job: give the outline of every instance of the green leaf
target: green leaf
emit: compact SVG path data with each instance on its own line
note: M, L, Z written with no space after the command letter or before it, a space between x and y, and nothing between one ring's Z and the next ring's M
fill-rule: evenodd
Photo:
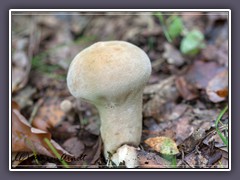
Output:
M200 50L201 49L205 47L204 40L204 35L198 30L192 30L185 36L181 42L180 49L183 54L190 55L196 55Z
M168 32L171 38L174 39L180 35L183 29L184 28L183 23L180 17L178 16L172 16L167 20L168 22Z
M171 138L165 137L164 138L160 147L160 153L164 154L165 155L174 155L179 153L179 151L176 144Z
M215 127L217 132L219 136L222 140L225 145L228 146L228 139L225 137L224 136L220 130L219 131L218 125L223 115L224 115L228 108L228 104L227 106L224 106L226 107L222 110L217 118L217 120L215 122Z

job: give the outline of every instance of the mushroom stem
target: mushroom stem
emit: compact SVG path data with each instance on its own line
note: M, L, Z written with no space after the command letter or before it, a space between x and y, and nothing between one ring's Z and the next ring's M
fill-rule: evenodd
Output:
M102 139L104 143L104 155L106 159L108 159L108 152L112 153L111 154L115 153L118 148L124 144L128 144L134 146L138 146L140 142L141 137L142 123L142 92L138 92L138 94L133 98L128 99L120 104L115 104L113 103L107 106L97 106L98 110L99 110L101 122L101 126L100 130ZM117 124L114 127L113 124Z

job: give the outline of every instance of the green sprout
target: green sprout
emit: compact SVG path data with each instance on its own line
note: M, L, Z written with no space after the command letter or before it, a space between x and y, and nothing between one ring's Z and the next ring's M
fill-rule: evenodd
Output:
M48 140L50 139L44 138L44 140L45 142L54 154L59 160L65 168L69 168L69 165L62 159L60 154L58 152L54 147L50 141Z
M224 136L222 132L219 130L218 125L223 116L228 109L228 105L226 106L225 107L220 113L217 118L215 122L215 125L216 131L223 142L227 147L228 145L228 138Z
M172 15L167 18L164 18L164 15L160 12L153 13L158 19L159 20L163 30L163 32L168 42L172 43L173 40L178 37L179 37L182 33L183 37L180 43L180 50L183 54L193 56L191 55L195 55L199 53L201 49L205 48L204 38L205 40L204 34L200 31L196 29L189 31L184 27L184 24L181 17L177 15Z

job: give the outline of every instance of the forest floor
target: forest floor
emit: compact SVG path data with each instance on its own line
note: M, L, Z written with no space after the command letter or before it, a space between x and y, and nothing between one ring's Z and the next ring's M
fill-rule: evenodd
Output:
M27 15L20 12L12 14L12 144L12 168L107 168L102 151L102 143L99 130L100 124L99 114L94 106L72 96L69 91L66 84L66 77L69 65L76 54L85 48L98 41L122 40L135 44L144 50L150 58L152 66L152 74L143 92L143 126L141 143L137 151L139 160L139 168L229 168L228 128L229 120L227 110L229 98L228 100L228 46L228 15L224 12L213 13L197 12L154 13L138 12L78 13L74 15L54 12L43 15L34 13ZM173 143L169 148L176 149L177 153L172 156L175 161L168 161L157 147L166 145L160 143L161 138L171 139ZM64 155L64 161L59 161L58 156Z

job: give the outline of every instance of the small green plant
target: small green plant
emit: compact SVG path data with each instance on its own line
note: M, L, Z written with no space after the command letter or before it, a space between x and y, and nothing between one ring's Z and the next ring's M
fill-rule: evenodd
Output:
M163 14L160 12L156 12L158 13L154 13L154 17L155 15L159 20L162 26L164 34L167 40L171 43L173 40L181 35L183 35L183 39L181 41L180 46L180 50L183 54L190 55L195 55L199 53L201 49L205 47L204 40L204 36L201 31L195 29L190 31L187 31L187 30L184 26L183 22L180 16L174 15L174 14L169 16L168 18L165 18Z
M177 162L176 155L162 155L163 158L170 162L171 168L177 168Z
M147 43L150 50L154 49L154 37L149 37Z
M162 13L160 12L158 12L154 14L159 20L163 28L163 33L164 31L165 36L169 42L172 42L172 40L179 36L182 32L184 27L183 24L183 23L180 17L175 15L170 16L169 18L165 19Z
M221 131L219 130L218 125L219 124L221 119L222 119L223 115L225 114L228 109L228 104L220 113L217 118L215 122L215 125L216 131L223 142L227 147L228 145L228 137L225 137Z
M176 154L180 153L179 152L177 148L177 146L175 142L171 139L167 137L166 136L162 142L160 150L160 152L162 155L162 157L171 163L171 167L174 168L178 167L177 166Z
M183 23L180 17L175 15L171 16L167 19L167 22L168 32L171 38L174 39L179 36L182 32L184 27L183 24Z
M25 138L26 142L29 146L29 148L30 146L33 153L35 161L39 166L40 164L38 160L36 151L32 142L32 141L26 138L26 140Z
M60 79L65 79L65 76L63 75L57 74L53 74L53 72L57 70L61 69L63 68L58 65L55 65L49 64L43 61L44 58L47 57L47 53L43 53L41 54L36 56L32 58L32 69L34 69L43 73L49 77L51 78Z
M49 140L50 139L44 138L44 140L45 142L54 154L59 160L65 168L69 168L69 165L65 162L67 161L64 161L61 157L61 156L57 151Z
M190 55L194 55L198 54L201 49L205 47L204 40L204 35L198 30L193 30L189 32L188 32L184 38L183 38L181 42L180 49L183 54Z

